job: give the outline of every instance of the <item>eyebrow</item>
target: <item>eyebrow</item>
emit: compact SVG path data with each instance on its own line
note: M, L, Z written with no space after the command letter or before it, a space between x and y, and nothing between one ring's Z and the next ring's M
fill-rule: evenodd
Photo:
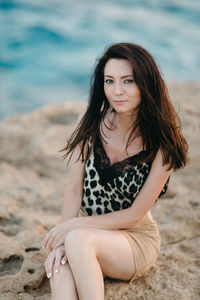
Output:
M125 75L120 78L123 78L132 76L133 78L133 75ZM108 77L113 78L111 75L105 75L105 77Z

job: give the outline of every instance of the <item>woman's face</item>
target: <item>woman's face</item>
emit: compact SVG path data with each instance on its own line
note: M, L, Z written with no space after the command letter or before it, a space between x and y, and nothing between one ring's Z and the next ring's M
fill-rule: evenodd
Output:
M141 94L139 89L134 80L132 68L128 60L122 59L115 59L113 58L108 61L105 66L104 71L104 88L105 94L110 104L114 109L117 113L123 113L128 115L132 114L137 111L138 106L140 105L141 99Z

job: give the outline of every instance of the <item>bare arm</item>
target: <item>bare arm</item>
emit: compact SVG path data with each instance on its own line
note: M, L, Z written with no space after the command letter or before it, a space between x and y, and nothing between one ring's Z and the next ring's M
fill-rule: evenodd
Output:
M80 209L82 199L83 183L84 170L85 166L85 161L78 160L81 150L79 146L77 146L72 155L69 165L68 181L65 188L64 195L63 207L62 212L62 223L69 220L77 217ZM59 246L51 252L46 261L45 265L48 278L50 278L53 274L53 269L57 269L59 272L61 260L62 258L62 264L65 264L67 261L65 250L62 241ZM44 247L48 248L47 243L48 245L50 232L46 236L44 243ZM87 150L88 144L86 143L84 151L84 159L87 155ZM81 114L78 119L77 123L79 122L83 114ZM50 246L48 250L53 250Z
M78 215L80 208L82 199L83 185L84 170L85 166L85 162L81 162L81 160L77 160L80 154L81 148L78 146L74 151L68 167L69 167L68 179L64 192L64 197L62 213L62 222L66 221L74 217L78 216ZM84 157L86 158L87 154L87 150L88 144L86 143L84 151ZM77 120L77 126L83 115L82 113Z
M62 213L62 222L70 219L74 217L79 216L78 215L80 208L82 199L83 183L84 169L85 163L80 161L80 160L76 162L77 159L80 153L80 149L78 147L74 152L70 162L69 168L68 179L64 193L64 197Z

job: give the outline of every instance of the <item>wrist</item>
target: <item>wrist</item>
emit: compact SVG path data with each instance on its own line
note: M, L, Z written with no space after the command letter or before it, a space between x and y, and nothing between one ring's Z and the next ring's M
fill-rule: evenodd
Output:
M78 227L79 227L78 224L78 219L80 218L76 217L74 217L72 218L67 221L65 221L66 227L67 227L67 231L69 232L74 229Z

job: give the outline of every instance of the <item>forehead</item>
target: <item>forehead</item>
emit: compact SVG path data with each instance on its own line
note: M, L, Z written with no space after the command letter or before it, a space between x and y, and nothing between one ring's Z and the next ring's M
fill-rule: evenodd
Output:
M109 76L116 75L122 75L120 76L127 75L133 75L133 72L132 67L128 60L124 59L114 59L115 58L108 60L108 61L105 66L104 71L104 75L111 75Z

